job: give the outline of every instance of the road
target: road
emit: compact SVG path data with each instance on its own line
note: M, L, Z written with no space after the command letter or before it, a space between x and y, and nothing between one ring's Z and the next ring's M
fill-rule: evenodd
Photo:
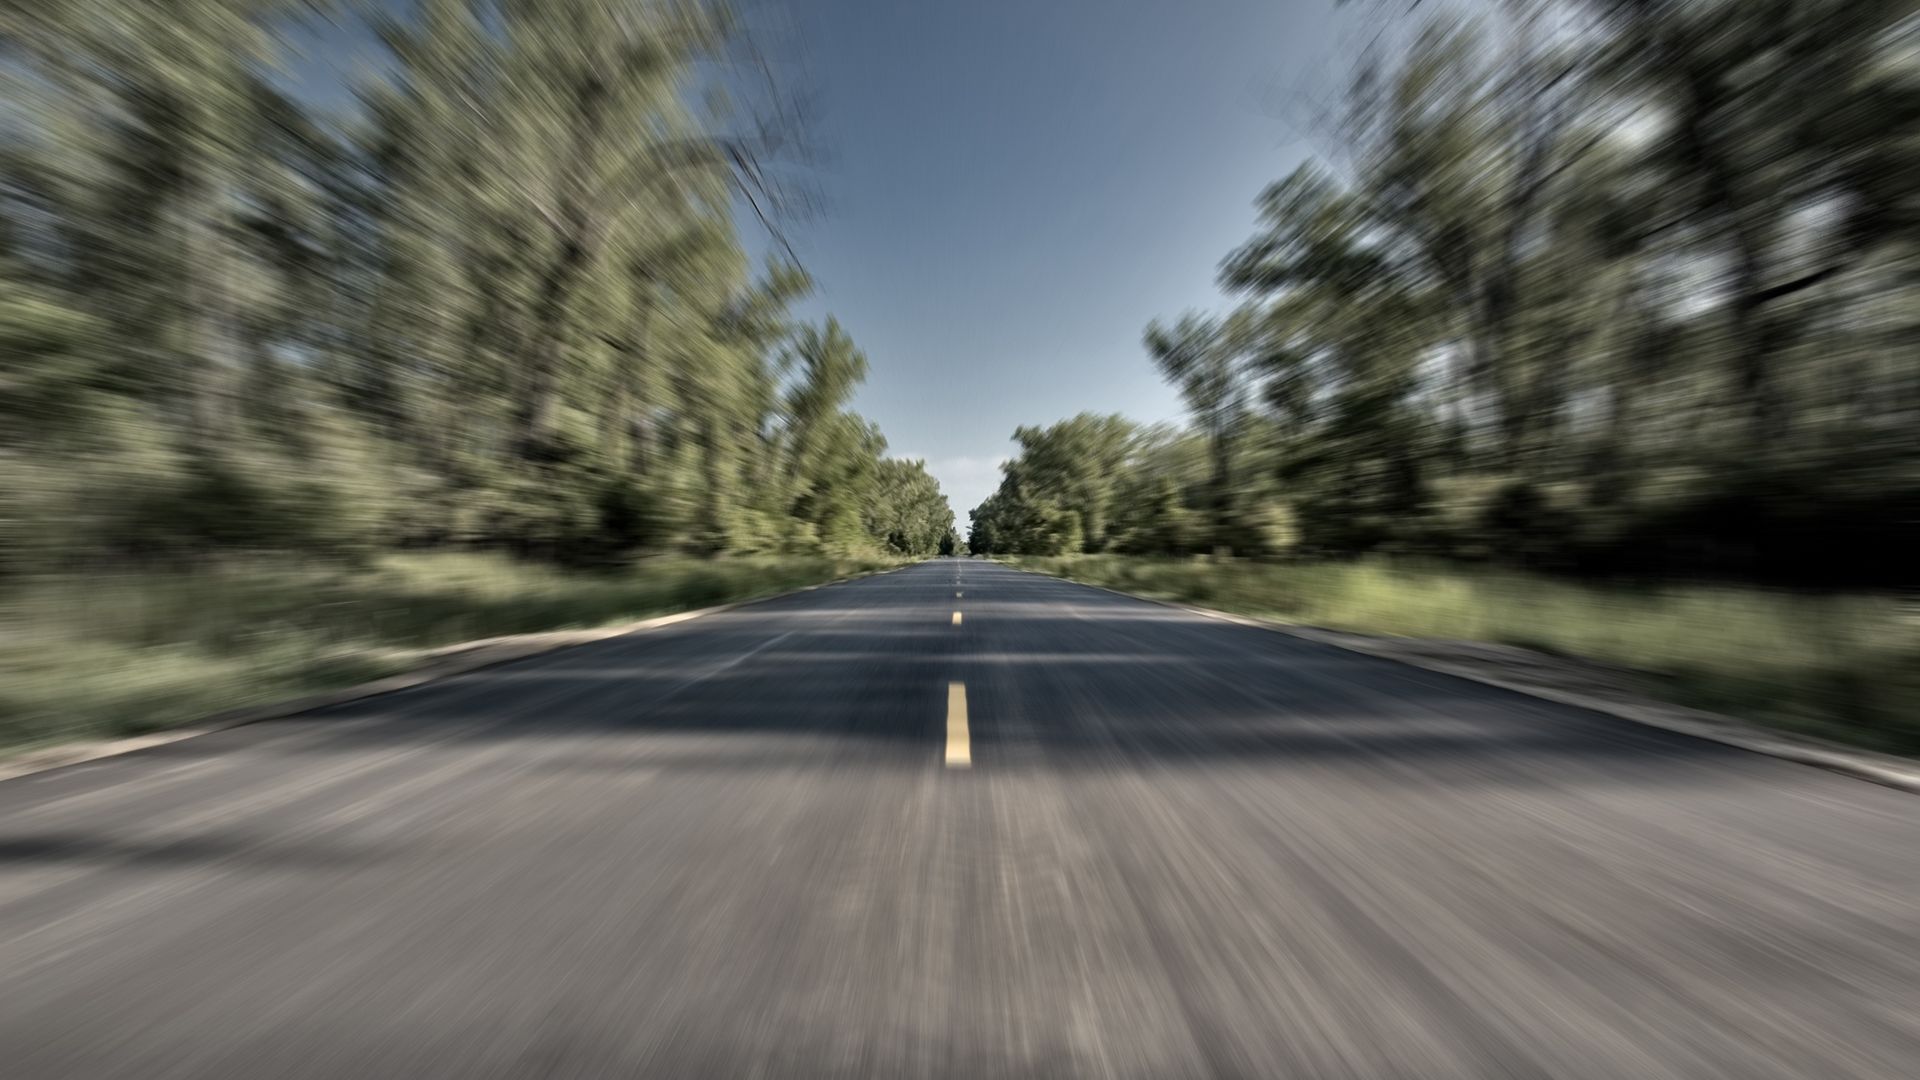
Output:
M1395 664L976 561L940 560L343 706L0 784L0 1076L39 1077L1297 1077L1914 1077L1920 1071L1920 802L1914 796Z

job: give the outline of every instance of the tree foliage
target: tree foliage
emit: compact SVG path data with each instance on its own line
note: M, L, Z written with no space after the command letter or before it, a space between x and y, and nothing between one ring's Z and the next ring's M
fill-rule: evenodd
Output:
M1920 24L1899 0L1525 0L1472 13L1424 8L1387 24L1360 61L1329 127L1325 154L1274 184L1259 198L1257 232L1220 264L1220 283L1238 302L1223 318L1193 314L1146 331L1150 356L1187 402L1206 464L1184 469L1130 459L1108 483L1163 526L1155 550L1340 555L1395 551L1572 569L1910 583L1920 510L1920 63ZM1106 496L1030 495L1025 442L1000 491L974 517L1001 551L1100 550L1072 517L1093 507L1113 518Z
M259 0L108 4L48 0L0 10L0 72L11 107L0 130L0 472L0 556L10 563L269 549L340 553L429 544L492 545L559 560L599 560L641 550L935 552L952 519L933 481L918 464L888 460L880 432L846 408L868 365L840 325L798 326L787 309L809 286L798 267L778 261L755 272L734 230L735 205L773 214L795 194L777 175L804 140L786 89L720 94L768 79L769 65L730 63L753 44L725 4L688 0L421 0L365 24L391 58L358 84L355 107L329 114L289 94L277 73L303 20L327 5Z

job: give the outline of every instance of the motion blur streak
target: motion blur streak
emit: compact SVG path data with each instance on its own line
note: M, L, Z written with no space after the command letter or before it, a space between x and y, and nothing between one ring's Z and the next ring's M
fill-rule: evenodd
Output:
M1920 1077L1920 803L1913 795L1562 704L1580 689L1717 711L1693 730L1781 727L1750 743L1842 765L1920 747L1920 20L1912 0L966 0L0 0L0 776L0 1079L366 1077L1856 1078ZM1264 42L1295 64L1311 8L1342 28L1260 140L1206 112ZM1501 663L1534 697L1388 660ZM1141 599L1144 595L1320 627L1286 634ZM832 141L849 142L838 224L824 210ZM963 539L941 480L975 504Z
M985 563L960 564L979 622L964 635L929 630L952 594L951 563L933 563L489 671L317 716L258 725L0 787L0 1030L9 1077L553 1076L1664 1076L1907 1077L1920 1055L1920 823L1908 794ZM971 770L942 769L943 717L963 693L971 727Z
M1141 431L1118 417L1090 415L1014 432L1020 451L999 491L973 512L972 550L1053 555L1082 551L1350 555L1372 551L1513 562L1558 570L1757 577L1805 584L1920 585L1910 553L1920 542L1920 24L1911 0L1567 0L1430 6L1431 17L1387 20L1325 117L1322 160L1310 160L1260 195L1255 235L1221 262L1218 283L1241 301L1228 314L1150 323L1144 344L1193 414L1190 431Z

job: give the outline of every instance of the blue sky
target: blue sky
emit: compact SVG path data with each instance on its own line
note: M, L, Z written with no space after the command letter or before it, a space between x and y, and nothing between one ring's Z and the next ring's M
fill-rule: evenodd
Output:
M821 287L808 309L837 315L872 359L872 374L855 407L881 424L895 453L926 458L960 519L992 490L1013 429L1093 409L1153 421L1178 417L1178 401L1153 370L1138 341L1148 319L1221 302L1212 278L1219 259L1252 233L1254 196L1307 155L1302 97L1327 84L1337 43L1333 0L987 0L963 3L865 0L796 0L793 16L819 101L818 131L832 159L817 175L831 203L827 214L797 232L796 248Z
M819 287L801 313L838 316L870 357L873 370L854 407L882 425L894 454L926 458L960 520L992 490L1016 425L1047 423L1087 409L1156 422L1179 417L1179 402L1154 372L1138 341L1149 319L1221 304L1212 279L1218 260L1252 233L1254 196L1310 153L1304 124L1345 54L1334 0L745 0L791 27L784 65L815 97L814 133L828 160L812 174L828 204L824 214L788 233ZM363 64L365 43L338 29L319 33L293 68L294 82L319 101L346 104L340 75ZM749 245L772 246L749 218L741 224Z

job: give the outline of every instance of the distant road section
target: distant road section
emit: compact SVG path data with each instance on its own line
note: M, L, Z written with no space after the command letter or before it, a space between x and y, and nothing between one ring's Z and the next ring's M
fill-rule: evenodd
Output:
M495 1077L1550 1077L1901 1078L1920 1076L1920 798L1399 665L977 561L941 560L306 715L0 784L0 1077L36 1078Z

